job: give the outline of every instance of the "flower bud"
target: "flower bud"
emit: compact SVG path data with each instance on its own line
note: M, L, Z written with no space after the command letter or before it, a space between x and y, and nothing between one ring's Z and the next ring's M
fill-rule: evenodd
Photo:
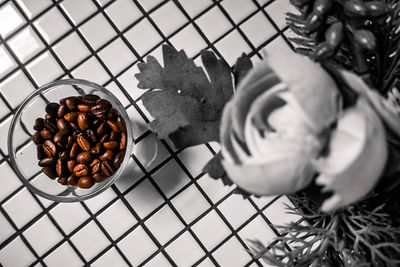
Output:
M332 50L335 50L342 41L344 36L344 27L342 22L336 22L332 24L325 33L325 40L326 42Z
M367 50L372 50L375 48L376 44L376 39L374 35L374 34L367 30L356 30L354 33L354 40L362 47Z
M346 0L348 1L344 1L344 12L348 17L355 18L362 18L366 16L367 14L367 9L364 3L358 0Z

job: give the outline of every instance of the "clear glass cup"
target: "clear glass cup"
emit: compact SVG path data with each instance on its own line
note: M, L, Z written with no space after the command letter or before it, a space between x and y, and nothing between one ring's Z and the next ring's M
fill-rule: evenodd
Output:
M52 82L43 86L27 97L17 111L11 123L8 136L8 148L12 167L25 186L33 192L43 197L53 201L64 202L73 202L86 200L99 194L111 186L124 172L127 166L133 147L133 141L132 126L125 109L116 97L109 91L101 86L89 81L77 79L67 79ZM127 143L126 152L123 161L117 171L103 182L94 184L90 189L82 189L76 186L62 185L46 176L38 165L37 151L36 146L33 142L32 137L35 132L33 128L36 118L41 117L43 118L45 114L46 101L58 103L60 99L70 96L86 95L87 94L95 94L102 98L107 99L125 120L127 131Z

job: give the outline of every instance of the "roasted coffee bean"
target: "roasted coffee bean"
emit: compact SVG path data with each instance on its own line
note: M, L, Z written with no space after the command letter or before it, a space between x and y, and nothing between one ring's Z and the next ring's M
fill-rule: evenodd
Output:
M100 104L96 105L91 108L91 113L97 117L98 119L103 120L107 119L108 109L108 107Z
M125 150L126 148L127 140L126 135L123 131L121 134L120 145L120 150Z
M78 120L78 125L81 130L87 130L89 127L88 118L86 113L81 113L81 111L78 115L77 122Z
M61 145L65 144L66 140L66 136L59 131L59 132L56 133L53 138L54 143L60 146L63 146Z
M89 172L87 166L83 164L79 164L74 167L73 172L76 177L82 177L88 175Z
M68 160L67 163L67 167L69 172L72 173L73 173L73 170L76 165L76 160L72 159L70 160Z
M81 177L78 181L78 187L83 188L85 189L90 188L94 185L94 180L93 178L89 176L84 176L86 177Z
M67 185L67 181L68 181L67 177L60 177L58 180L59 183L63 185Z
M68 185L75 186L79 185L78 184L78 178L74 175L73 174L69 176L67 180Z
M38 131L37 130L33 136L33 141L36 145L41 144L42 144L44 140L43 139L40 132Z
M100 124L96 131L99 136L104 134L105 133L107 129L105 128L107 128L107 124L104 122Z
M103 175L103 174L99 172L97 173L96 173L92 176L96 183L99 183L104 181L107 177L108 176Z
M109 161L104 161L103 163L102 161L101 168L103 173L107 176L111 176L115 171L113 167L112 166Z
M77 143L73 143L73 144L70 151L70 158L74 158L78 155L79 149L79 147Z
M77 143L81 148L81 149L85 151L89 151L90 149L90 144L85 137L81 135L77 137Z
M104 135L104 137L103 135L99 141L101 143L107 142L105 141L107 140L109 135L107 134Z
M111 131L120 132L120 129L117 123L113 121L107 120L106 122L108 126L113 130Z
M57 126L60 132L65 135L68 134L69 130L68 124L66 120L63 118L61 118L57 120Z
M60 105L57 111L57 117L62 118L67 114L68 109L66 105L65 104L61 104L63 105Z
M100 105L104 106L108 108L111 108L112 106L112 105L108 100L104 99L99 99L96 101L96 105Z
M67 140L66 149L70 149L72 146L74 142L74 140L72 136L68 136Z
M50 114L46 114L45 116L45 120L52 119L52 116Z
M42 172L50 178L53 179L55 179L57 176L56 170L52 167L43 167L42 170Z
M79 129L78 129L74 131L72 136L75 140L79 137L77 136L80 136L84 133Z
M41 167L46 167L51 166L55 164L55 162L54 158L50 157L47 157L39 161L38 165Z
M107 149L103 154L99 156L99 159L102 161L108 161L112 159L113 155L113 154L112 150Z
M104 142L103 145L106 149L114 150L118 145L118 142L114 141L107 141L109 142Z
M59 158L63 160L67 160L69 155L69 154L65 149L63 152L62 150L59 154Z
M77 108L77 102L78 102L76 97L69 97L65 99L65 104L68 108L71 111L75 111Z
M84 164L92 161L93 158L90 152L89 151L86 151L79 153L77 157L77 161L82 164Z
M44 119L42 118L37 118L35 121L35 123L33 128L37 131L39 131L43 129L44 127Z
M82 96L82 102L89 105L94 105L99 98L100 100L100 97L96 95L90 94Z
M79 111L84 112L90 112L91 109L89 105L85 104L78 104L78 106L77 106Z
M109 138L110 141L118 141L120 136L119 132L116 132L112 131Z
M47 113L52 117L57 117L58 109L60 105L57 103L51 103L47 104L45 109L46 113Z
M98 173L101 169L101 163L99 159L95 159L90 163L89 167L90 165L92 174Z
M118 111L114 108L110 108L108 113L107 115L107 119L110 120L116 120L118 115Z
M121 115L118 115L117 122L118 126L121 131L126 133L126 125L124 120Z
M78 112L69 112L71 113L67 113L64 117L64 119L68 121L69 122L75 122L78 116Z
M96 129L102 122L102 121L96 118L97 119L93 120L93 124L95 127Z
M37 158L40 160L47 157L47 156L43 149L42 145L37 145Z
M45 128L49 130L50 132L55 133L58 129L56 124L53 120L49 119L46 119L44 123Z
M52 132L51 132L47 129L42 129L40 132L41 137L46 140L52 139L53 135Z
M59 177L60 177L64 174L65 170L65 163L60 157L57 161L56 166L56 171Z
M69 123L72 128L72 129L76 130L80 129L79 128L77 124L73 122L69 122Z
M113 164L116 169L118 169L123 161L125 154L125 152L123 151L119 151L114 158L113 163Z
M97 138L93 130L92 129L88 129L87 131L86 129L86 134L89 139L94 143L96 142Z
M95 155L97 155L101 153L101 143L97 143L91 150L91 153Z
M55 156L57 152L57 148L55 144L51 141L50 140L46 140L43 144L42 146L44 151L48 157L53 157Z

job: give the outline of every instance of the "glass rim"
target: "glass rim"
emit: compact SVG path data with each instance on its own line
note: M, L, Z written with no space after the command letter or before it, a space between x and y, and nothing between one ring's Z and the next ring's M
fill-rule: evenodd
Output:
M63 79L50 82L38 88L26 97L15 113L10 125L7 138L7 145L11 166L14 171L25 186L32 192L49 200L59 202L78 202L87 200L98 195L108 189L122 173L126 166L133 150L133 134L130 119L124 107L114 94L112 93L104 87L90 81L82 79ZM32 185L26 177L21 171L19 165L16 160L16 150L14 151L13 133L27 106L33 100L57 86L61 86L64 85L82 85L91 87L106 94L114 102L121 107L119 111L125 122L127 133L127 145L123 161L120 166L114 174L106 179L107 182L87 194L80 196L64 197L66 196L53 195L45 192ZM66 189L70 188L68 185Z

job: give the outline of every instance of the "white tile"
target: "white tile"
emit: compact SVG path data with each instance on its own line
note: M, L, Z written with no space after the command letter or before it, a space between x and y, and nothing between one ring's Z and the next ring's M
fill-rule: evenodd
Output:
M18 237L15 239L5 247L0 250L0 262L5 266L27 266L33 263L36 259L36 258L24 243L20 237Z
M162 40L161 36L157 32L148 20L149 19L143 19L131 29L124 34L125 36L132 45L137 52L142 56L147 52L158 45Z
M156 6L163 1L161 0L140 0L138 1L141 6L147 11L148 11Z
M276 226L281 225L286 225L292 222L294 223L298 221L301 217L297 215L288 213L291 211L287 208L287 204L288 205L293 207L293 205L290 201L286 196L282 196L273 203L263 212L268 219Z
M103 14L99 13L84 24L79 28L80 31L93 49L96 50L99 48L116 35L115 31L111 26L106 19Z
M276 238L276 234L273 231L261 216L258 216L248 224L242 229L238 233L242 240L244 240L246 244L250 247L250 242L247 240L258 241L259 241L266 247L272 243Z
M107 73L103 67L95 57L91 57L83 63L72 72L72 75L76 78L84 79L103 85L106 81L110 79L110 77Z
M44 257L44 261L48 266L69 267L78 267L83 265L82 261L70 245L69 243L65 242L64 243L45 258Z
M46 52L42 54L27 65L27 69L37 84L41 86L55 80L64 74L63 70L57 62L50 52L46 51Z
M186 54L189 58L193 57L203 49L206 48L207 45L203 39L197 31L192 25L188 25L183 29L171 38L170 40L173 45L178 51L182 49L184 49Z
M143 266L150 267L158 267L162 266L163 267L173 266L165 257L162 253L159 253L148 262Z
M135 100L142 96L142 94L146 92L147 90L140 89L137 87L138 81L135 77L135 73L139 73L139 70L136 63L135 65L131 67L126 71L120 75L117 79L133 99Z
M237 58L241 56L242 53L249 53L251 50L247 43L244 40L240 34L235 30L230 33L221 40L217 42L215 46L224 58L228 63L228 64L232 66L236 62Z
M168 199L170 197L174 194L185 185L190 182L189 177L185 174L181 168L174 159L172 159L155 173L151 175L155 181L164 193Z
M1 78L8 73L13 69L17 67L17 64L3 45L1 45L0 48L0 78Z
M14 234L15 230L14 229L4 216L0 212L0 230L1 228L0 235L0 243L2 243L13 234Z
M81 40L76 32L73 32L59 42L54 46L54 50L57 55L66 67L66 68L70 69L85 58L89 56L90 52L82 40Z
M96 11L97 9L94 3L90 0L82 0L78 1L74 0L66 0L61 3L62 7L75 25L77 25Z
M125 196L125 197L140 217L143 218L145 217L164 202L162 197L156 190L152 184L147 180L146 180L141 183Z
M197 19L196 22L200 28L209 40L209 41L214 42L218 38L228 31L233 27L231 24L222 12L219 7L215 6L206 13Z
M217 213L213 210L210 212L193 226L192 225L192 229L197 237L199 238L202 243L207 249L209 251L211 250L226 238L231 232L229 228Z
M140 225L139 227L134 230L117 244L118 246L130 262L132 265L136 266L143 262L146 259L155 252L158 248L143 229Z
M141 178L144 176L144 173L132 158L130 158L128 162L126 171L126 175L123 175L116 180L115 184L121 192L124 192L129 188Z
M210 0L204 0L200 1L196 0L181 0L180 3L184 8L185 10L189 15L189 16L193 18L194 17L211 5L212 5L212 1Z
M104 10L107 14L112 20L121 32L122 31L132 23L144 15L142 13L139 9L135 4L134 1L128 0L118 0L120 1L116 1Z
M242 0L227 0L222 2L222 5L229 15L234 21L236 23L240 22L242 20L252 12L256 10L257 7L250 1L247 1L244 5Z
M178 195L172 199L172 203L186 222L190 223L208 209L210 208L210 205L198 189L193 185L192 185L186 189Z
M206 259L202 261L199 265L196 266L200 267L215 267L215 264L208 258L206 258Z
M127 46L122 40L121 38L118 38L115 40L100 51L98 54L102 60L107 66L107 67L113 74L115 76L121 72L125 68L132 63L137 59Z
M23 233L25 237L32 246L39 256L44 254L46 252L52 247L56 245L60 241L61 241L63 237L47 216L44 216L36 222Z
M214 204L216 203L225 196L232 190L232 186L225 186L221 180L212 178L207 174L204 174L197 182L202 188L210 199Z
M149 130L147 124L142 117L137 109L132 105L128 107L126 111L127 113L132 126L133 134L133 138L136 139L142 135L147 131ZM136 145L134 148L135 153L134 154L138 156L138 153ZM154 154L150 155L148 155L152 157ZM141 163L145 164L144 162Z
M28 26L11 38L8 43L15 54L22 63L24 63L35 55L40 51L45 48L44 44L42 42L30 26Z
M66 234L70 233L85 221L91 217L89 215L80 203L75 202L73 203L60 203L50 211L51 214Z
M173 2L168 2L156 10L151 14L151 17L162 32L164 36L168 36L181 27L188 21L182 12L181 12Z
M121 200L114 203L98 216L97 217L99 221L111 237L115 240L132 227L137 223L136 219Z
M31 19L37 15L48 7L52 4L52 1L50 0L17 0L17 2L23 10L29 19Z
M83 202L89 207L92 213L96 213L108 203L112 200L117 197L117 196L113 189L111 188L109 188L97 196Z
M178 266L191 266L195 263L205 254L194 238L193 238L189 232L186 232L169 245L165 250L171 257Z
M218 206L219 209L223 214L232 226L234 228L236 228L243 224L247 220L256 212L255 208L251 205L249 201L244 199L241 195L233 194Z
M26 164L26 162L35 162L39 159L37 159L37 147L34 143L32 139L33 138L29 138L29 142L19 149L17 151L16 156L17 154L16 161L21 167L22 165L22 173L27 177L32 177L40 171L42 169L36 164L30 164ZM45 176L41 179L45 178L46 180L50 180Z
M91 265L93 267L107 267L114 266L119 267L128 266L128 265L121 256L115 248L113 248L109 250Z
M42 210L35 200L31 195L26 188L20 191L3 205L3 207L11 218L18 228L21 228L39 214ZM23 208L25 212L20 212L21 208Z
M0 99L0 119L1 119L7 115L8 113L9 115L10 110L3 100L4 99Z
M10 2L1 7L0 10L0 35L4 38L5 38L10 34L23 25L25 21L24 20L22 16L16 8L14 4Z
M22 128L20 124L18 124L15 129L15 133L19 133L14 135L13 134L13 139L17 147L25 142L29 137ZM14 115L9 115L11 116L6 117L3 122L0 123L0 132L7 133L9 129L11 124L11 120L13 119ZM0 148L7 156L8 154L8 138L0 138ZM5 135L8 136L8 135L9 134Z
M216 251L212 254L218 263L222 266L239 267L243 266L251 260L251 258L244 247L239 242L236 237L233 237L230 239Z
M35 26L48 44L52 43L60 37L71 28L67 21L56 7L54 7L34 21Z
M111 1L112 0L96 0L99 4L99 5L103 7Z
M3 96L7 99L8 103L13 107L11 108L17 108L27 96L35 90L35 88L23 72L19 70L13 74L0 84L0 90Z
M255 47L259 46L270 38L275 34L277 33L275 29L262 12L258 12L248 20L240 26L240 27ZM263 29L263 34L260 34L260 29Z
M135 145L134 150L135 155L147 171L151 171L153 168L157 166L171 154L166 150L165 146L161 142L156 136L155 134L150 134L143 139Z
M285 13L289 11L291 8L291 4L290 6L289 0L282 0L278 1L274 1L269 5L265 8L265 10L272 19L277 25L280 29L282 29L286 26Z
M206 164L213 156L213 155L209 149L204 145L197 145L199 146L195 146L187 148L180 153L179 152L178 156L186 167L193 177L197 177L200 173L201 175L202 170Z
M124 107L128 106L130 103L130 102L121 89L115 82L112 82L106 86L106 89L110 91L121 103Z
M109 245L109 241L99 228L94 221L92 221L82 229L73 236L72 235L71 240L86 260L90 260L97 255Z
M176 235L182 230L183 230L184 226L169 206L166 205L146 221L145 224L153 235L157 238L161 245L163 245Z
M0 172L2 176L2 185L0 189L0 200L2 200L13 192L22 185L22 183L7 162L3 162L0 166Z

